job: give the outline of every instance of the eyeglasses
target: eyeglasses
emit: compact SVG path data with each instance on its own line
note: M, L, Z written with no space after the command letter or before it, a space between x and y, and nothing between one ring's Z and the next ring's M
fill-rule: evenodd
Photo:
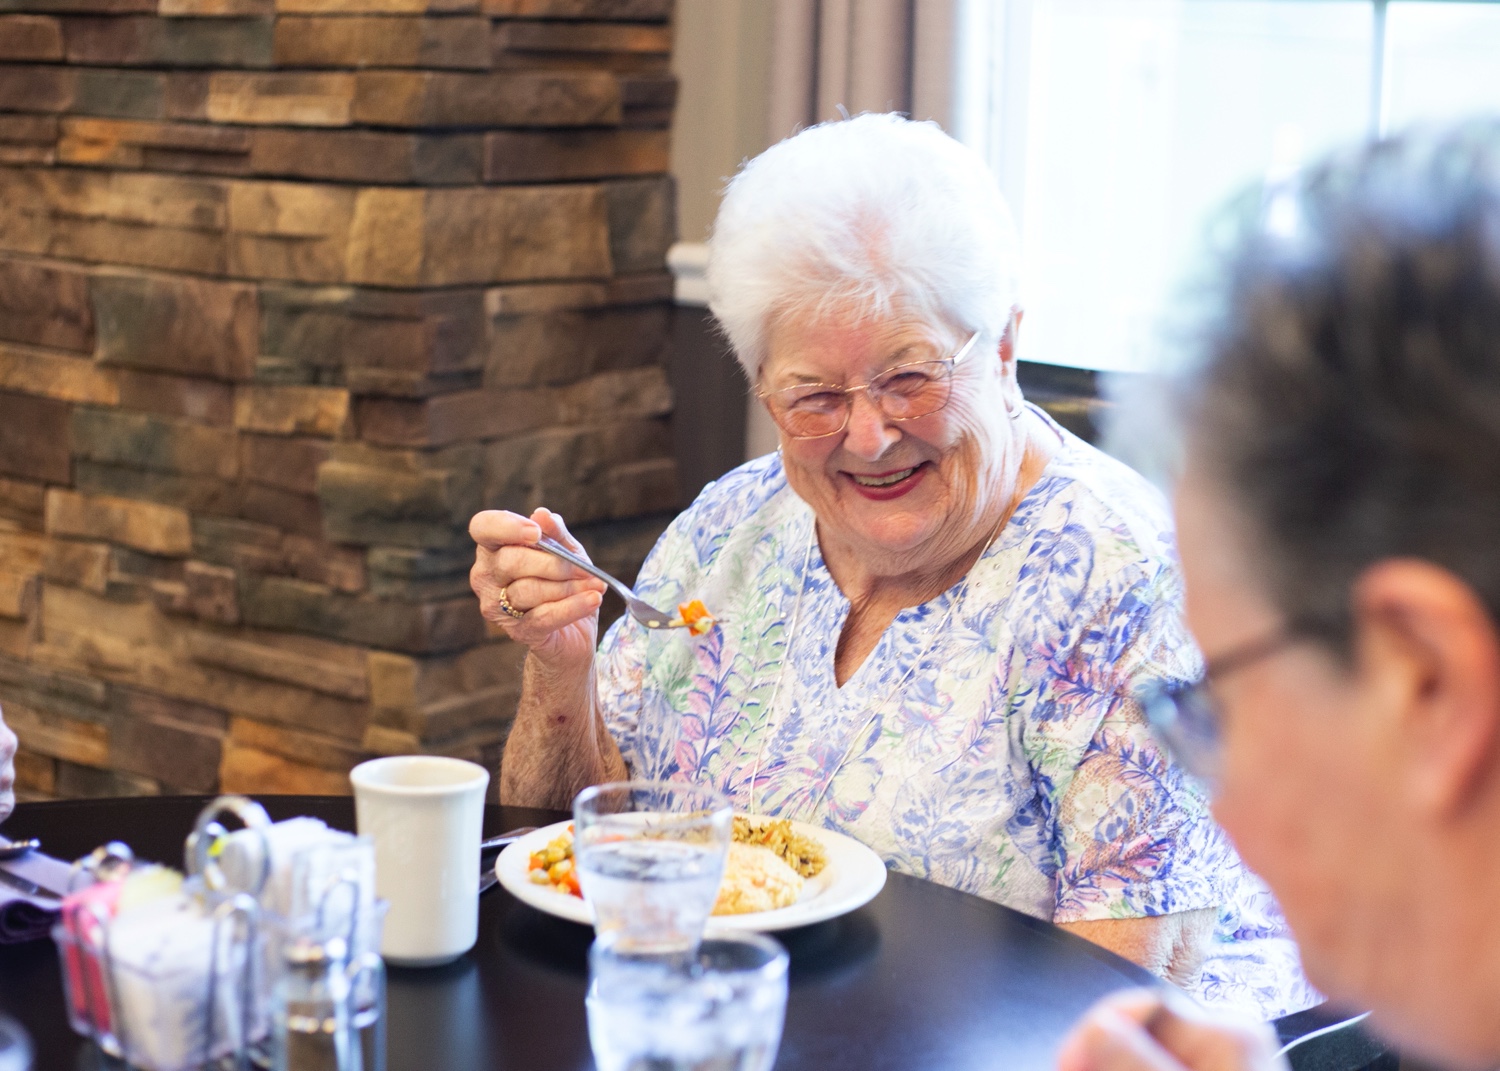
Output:
M1170 685L1154 683L1136 694L1156 739L1169 750L1180 767L1212 788L1217 782L1222 749L1223 709L1211 693L1211 684L1297 644L1327 631L1327 627L1308 622L1288 624L1271 634L1249 642L1216 659L1206 662L1203 676L1197 681Z
M979 339L981 332L976 331L956 354L945 359L906 363L888 369L864 384L848 387L819 383L802 384L773 391L757 390L755 395L764 401L773 419L792 439L811 439L834 435L844 430L849 421L855 392L866 391L871 401L887 419L898 421L912 420L940 411L950 401L953 370L968 354Z

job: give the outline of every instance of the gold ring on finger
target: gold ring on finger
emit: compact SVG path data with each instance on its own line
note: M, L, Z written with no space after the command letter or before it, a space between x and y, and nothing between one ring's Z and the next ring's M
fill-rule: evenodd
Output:
M514 619L520 619L524 616L524 612L517 609L512 605L508 598L507 591L507 587L502 587L499 592L498 599L501 610L510 617Z

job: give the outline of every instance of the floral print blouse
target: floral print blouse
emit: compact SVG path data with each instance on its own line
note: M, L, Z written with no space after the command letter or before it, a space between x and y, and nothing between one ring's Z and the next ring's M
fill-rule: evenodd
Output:
M1201 660L1181 620L1181 589L1167 511L1159 493L1130 469L1053 425L1063 445L966 579L926 604L903 610L842 688L834 680L834 652L850 606L822 562L811 509L790 489L777 453L749 462L708 487L663 535L642 569L635 590L654 606L700 598L719 621L707 635L645 629L626 615L605 636L597 663L598 690L606 721L634 777L710 783L731 797L737 810L789 817L845 833L872 847L893 869L986 897L1041 919L1067 922L1220 908L1219 937L1196 990L1201 1000L1268 1018L1314 1003L1275 905L1243 867L1209 814L1204 796L1157 748L1130 693L1149 679L1183 680L1198 674Z

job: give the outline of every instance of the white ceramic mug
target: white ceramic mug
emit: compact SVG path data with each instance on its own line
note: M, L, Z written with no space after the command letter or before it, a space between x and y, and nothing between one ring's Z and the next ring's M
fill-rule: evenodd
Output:
M351 770L359 834L371 837L376 847L376 893L389 902L380 953L390 963L401 966L433 966L451 961L472 948L477 938L478 892L483 805L490 775L483 767L463 760L436 756L395 756L368 761Z

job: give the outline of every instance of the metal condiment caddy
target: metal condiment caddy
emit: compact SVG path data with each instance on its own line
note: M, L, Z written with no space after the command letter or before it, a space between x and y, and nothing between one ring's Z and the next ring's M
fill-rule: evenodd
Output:
M344 1002L333 1017L348 1036L336 1039L341 1062L308 1066L340 1071L384 1071L384 967L377 953L384 904L373 899L371 866L341 865L369 847L362 840L316 853L315 865L296 868L308 887L282 899L297 907L291 915L272 910L272 824L263 807L244 797L226 796L213 801L199 816L185 847L187 877L178 889L169 876L153 884L122 844L107 845L75 864L60 919L52 932L60 955L70 1025L106 1053L144 1071L247 1071L252 1065L304 1071L275 1047L285 1032L272 1024L273 997L286 991L289 950L317 947L337 952L338 978L330 988ZM221 862L232 837L240 864L232 879ZM231 834L221 820L235 818L243 830Z

